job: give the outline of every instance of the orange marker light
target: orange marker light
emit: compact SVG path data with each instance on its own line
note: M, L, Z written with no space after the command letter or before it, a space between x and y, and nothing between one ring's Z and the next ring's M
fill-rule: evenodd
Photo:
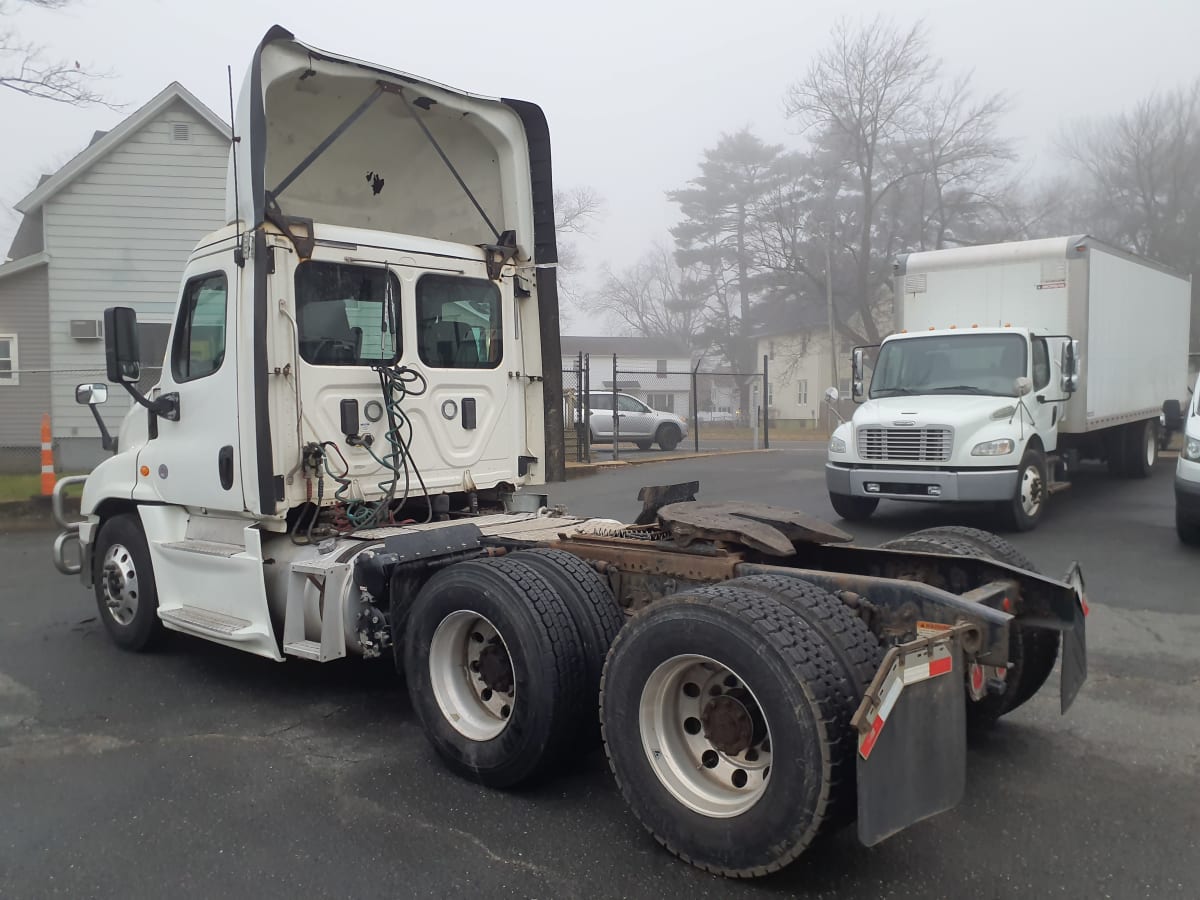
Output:
M140 467L140 472L141 476L145 477L150 474L150 468L144 465Z
M950 330L954 330L958 327L955 325L951 325L950 327L949 325Z

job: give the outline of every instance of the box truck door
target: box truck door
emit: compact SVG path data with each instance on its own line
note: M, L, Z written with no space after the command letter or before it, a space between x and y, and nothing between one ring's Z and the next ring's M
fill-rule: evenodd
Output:
M1060 357L1063 339L1050 339L1034 336L1031 340L1031 376L1033 387L1028 404L1036 428L1048 453L1057 449L1058 428L1064 413L1064 402L1068 396L1062 388Z

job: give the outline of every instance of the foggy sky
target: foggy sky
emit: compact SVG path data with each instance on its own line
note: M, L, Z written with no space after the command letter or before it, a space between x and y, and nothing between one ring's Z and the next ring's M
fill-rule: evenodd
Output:
M839 16L869 19L882 10L900 26L925 18L932 48L951 72L973 69L979 91L1007 91L1013 103L1004 125L1024 158L1043 170L1059 165L1051 140L1064 123L1125 108L1152 90L1171 88L1200 75L1195 36L1200 32L1200 2L1144 0L1140 3L1064 0L836 2L744 0L734 3L611 0L586 4L547 0L499 5L466 0L456 3L292 0L288 3L155 0L83 0L59 14L27 9L13 19L23 37L49 45L50 55L115 72L102 88L124 110L74 108L0 91L0 252L6 253L19 216L10 207L34 187L39 173L53 171L86 145L94 129L109 129L175 79L227 119L226 64L239 87L253 48L271 24L281 24L307 43L410 72L472 92L532 100L544 108L551 126L556 186L591 185L604 197L607 209L592 238L576 242L592 273L603 260L617 267L630 264L654 241L666 241L677 211L663 196L695 175L699 154L724 132L749 126L767 140L796 146L802 140L782 115L782 93L827 42L830 28Z

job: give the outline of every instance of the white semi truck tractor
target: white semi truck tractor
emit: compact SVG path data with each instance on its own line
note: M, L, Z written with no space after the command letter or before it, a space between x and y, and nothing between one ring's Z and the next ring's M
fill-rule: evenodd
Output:
M1113 475L1143 479L1151 473L1159 448L1159 423L1165 411L1173 422L1186 391L1191 289L1189 280L1153 262L1130 255L1084 235L915 253L900 257L894 267L895 331L878 346L854 349L852 391L860 406L831 436L826 472L829 497L836 512L846 520L863 520L873 514L881 500L994 504L1002 526L1021 531L1036 527L1052 495L1068 487L1080 460L1105 460Z
M56 565L90 587L109 636L129 652L151 648L167 629L293 665L383 656L403 672L418 722L448 767L498 789L550 775L561 763L604 745L619 787L638 818L668 850L709 871L743 877L772 873L799 856L817 835L855 823L868 845L959 802L965 786L966 722L990 723L1031 699L1061 655L1064 712L1086 678L1083 581L1076 565L1061 580L1045 577L1001 538L968 529L934 529L885 548L851 547L849 535L803 513L750 503L698 503L696 483L643 488L641 513L632 524L565 513L536 490L546 481L562 402L553 377L559 358L550 146L545 118L533 103L484 97L308 46L276 26L256 49L234 120L228 225L202 240L186 263L161 380L143 395L134 309L105 311L108 383L79 385L76 397L97 415L113 384L133 397L110 456L84 479L80 521L64 521L64 478L53 495L63 530L53 546Z

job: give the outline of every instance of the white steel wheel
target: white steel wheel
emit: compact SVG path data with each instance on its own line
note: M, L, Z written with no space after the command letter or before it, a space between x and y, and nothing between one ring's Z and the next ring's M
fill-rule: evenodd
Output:
M1157 460L1158 454L1158 437L1157 430L1154 425L1151 423L1144 427L1144 450L1145 466L1147 470L1152 470Z
M448 723L464 737L477 741L488 741L497 737L507 726L516 702L516 690L513 666L507 645L495 625L484 616L470 610L459 610L445 617L434 632L429 651L430 685L438 705Z
M107 613L121 626L128 626L134 621L139 603L139 592L138 575L132 554L123 544L115 543L108 548L102 563L100 588Z
M704 655L682 655L664 661L653 670L642 691L639 707L639 723L643 746L657 779L680 803L700 814L715 818L740 816L755 805L765 792L771 768L771 731L757 699L735 671Z
M1040 466L1030 460L1022 469L1019 490L1019 500L1024 514L1031 519L1035 519L1039 516L1045 496L1045 487L1042 477Z

